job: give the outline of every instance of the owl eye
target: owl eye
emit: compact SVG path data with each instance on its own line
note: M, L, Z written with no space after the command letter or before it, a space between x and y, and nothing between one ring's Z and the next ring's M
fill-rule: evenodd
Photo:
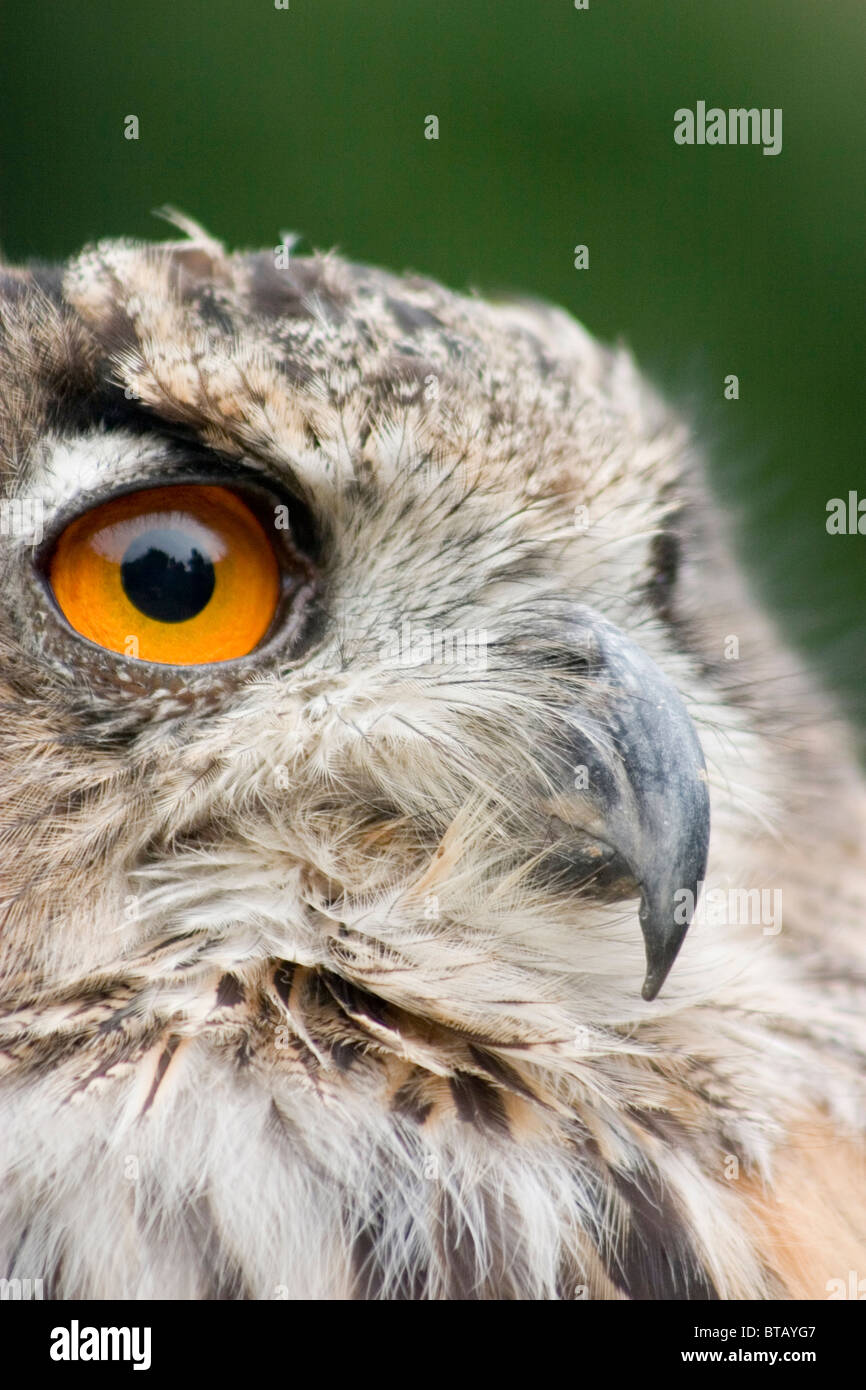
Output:
M70 625L83 636L109 650L150 662L190 666L246 656L259 644L273 622L281 594L280 565L264 526L241 498L223 486L192 484L158 487L119 496L77 517L60 534L48 565L49 582L59 606Z

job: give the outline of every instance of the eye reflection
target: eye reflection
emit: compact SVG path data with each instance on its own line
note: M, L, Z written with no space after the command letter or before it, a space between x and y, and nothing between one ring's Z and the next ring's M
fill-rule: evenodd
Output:
M189 536L178 530L163 528L154 528L135 538L127 549L121 562L121 582L128 599L145 615L162 622L175 623L189 620L201 612L211 599L216 582L214 566L209 558L205 558Z

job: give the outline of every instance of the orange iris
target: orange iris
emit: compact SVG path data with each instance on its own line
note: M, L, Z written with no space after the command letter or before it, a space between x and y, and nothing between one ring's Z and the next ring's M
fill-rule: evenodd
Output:
M221 661L246 655L257 646L273 621L280 593L280 568L265 530L248 506L227 488L208 485L179 485L154 488L120 496L78 517L62 532L50 562L50 580L57 602L71 626L88 639L112 651L151 662L184 665Z

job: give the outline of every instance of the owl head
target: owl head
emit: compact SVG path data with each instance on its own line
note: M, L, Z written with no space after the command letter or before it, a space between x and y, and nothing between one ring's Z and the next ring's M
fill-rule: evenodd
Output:
M626 351L602 348L564 312L535 303L493 303L326 255L296 257L289 246L235 256L181 218L184 239L161 244L102 241L63 265L0 272L0 644L3 873L0 943L8 1064L22 1089L19 1135L35 1123L25 1098L78 1107L69 1145L121 1130L193 1077L195 1134L218 1123L205 1105L215 1074L286 1117L298 1093L322 1102L316 1163L328 1165L354 1123L378 1137L409 1119L475 1124L488 1146L470 1159L479 1173L518 1131L533 1142L564 1122L598 1147L602 1113L611 1152L631 1152L616 1107L702 1109L714 1087L678 1102L683 1040L700 1054L712 1029L683 1015L723 988L752 994L763 977L747 933L690 936L673 971L705 879L722 871L746 881L779 833L806 813L790 759L814 758L811 787L832 782L826 758L796 748L793 716L803 684L746 598L684 426L642 380ZM736 1142L752 1143L763 1122L733 1108ZM166 1122L157 1141L174 1155L165 1172L186 1172ZM729 1046L753 1074L748 1027ZM731 633L750 659L727 660Z

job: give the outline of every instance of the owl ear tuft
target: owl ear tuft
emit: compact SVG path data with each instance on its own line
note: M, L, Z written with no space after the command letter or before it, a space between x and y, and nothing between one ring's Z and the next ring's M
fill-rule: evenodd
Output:
M199 283L203 281L229 283L231 279L229 259L222 243L209 235L201 225L171 205L155 210L154 214L186 234L187 240L159 243L159 251L167 255L172 270L180 281Z

